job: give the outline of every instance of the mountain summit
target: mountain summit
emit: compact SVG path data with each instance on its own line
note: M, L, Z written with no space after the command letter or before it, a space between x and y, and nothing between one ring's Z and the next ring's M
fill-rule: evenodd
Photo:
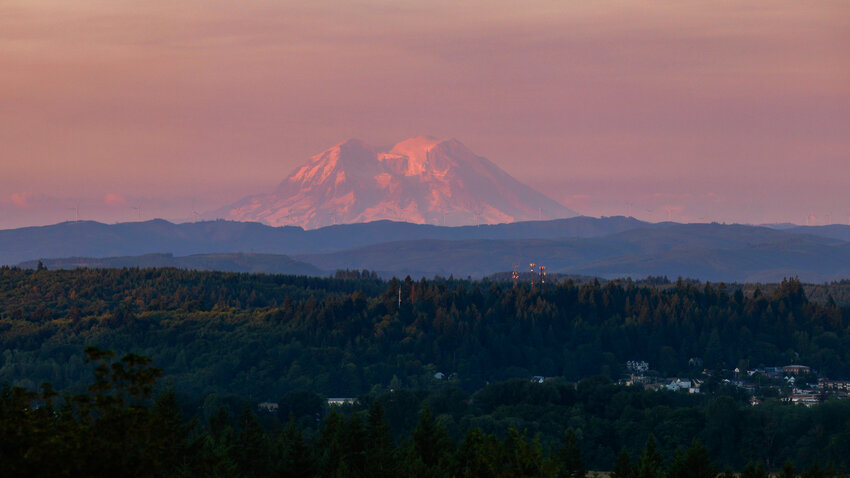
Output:
M576 216L575 212L518 181L487 159L476 155L456 139L442 140L421 136L402 141L386 151L352 139L326 150L298 168L271 193L247 197L219 211L217 215L240 221L260 221L274 226L295 225L309 229L335 224L385 220L447 225L488 224Z

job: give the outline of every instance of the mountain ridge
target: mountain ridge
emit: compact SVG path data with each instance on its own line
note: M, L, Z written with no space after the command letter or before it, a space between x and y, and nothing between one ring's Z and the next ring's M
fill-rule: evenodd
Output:
M440 275L483 277L519 266L524 269L529 262L545 265L550 272L599 276L608 279L623 277L639 278L663 275L714 281L781 280L797 274L803 280L819 282L850 277L850 243L828 237L790 233L762 227L738 225L662 223L601 236L539 239L477 239L455 240L424 239L390 242L328 253L294 255L297 259L327 270L369 268L387 275L410 275L414 277Z
M126 267L155 268L173 267L180 269L247 273L268 273L294 275L321 276L327 274L313 265L298 261L282 254L218 253L175 256L170 253L153 253L141 255L98 258L84 257L52 258L22 262L19 266L23 268L36 269L39 263L50 269L103 268L122 268Z
M428 136L417 136L397 143L388 149L375 147L357 139L350 139L314 156L291 173L270 193L249 196L213 212L213 216L242 221L257 221L276 226L295 225L308 229L343 223L368 222L385 219L423 224L444 225L491 224L543 219L551 219L576 216L575 212L512 177L490 160L475 154L456 139L441 140Z
M447 240L481 238L504 239L571 237L594 237L635 228L656 226L635 219L622 217L598 218L580 216L573 218L491 225L451 227L405 223L385 220L372 222L338 225L308 230L295 226L274 227L256 222L238 222L222 220L175 224L161 219L139 222L107 224L92 221L66 222L53 225L0 230L0 264L14 265L24 261L53 257L108 257L138 255L167 252L180 256L196 254L246 252L285 254L325 253L389 241L426 238Z
M462 277L483 277L519 266L522 272L530 261L545 265L550 272L599 276L603 278L660 276L683 277L713 281L774 281L796 275L803 280L817 282L850 278L850 242L842 240L850 231L850 226L783 230L748 225L649 223L620 216L605 218L584 217L494 225L448 227L384 221L332 226L311 230L294 227L272 227L254 222L217 221L177 224L161 220L111 225L90 222L62 223L52 226L0 231L0 264L11 265L48 258L58 258L62 267L179 267L247 272L323 274L339 269L369 269L388 276L430 277L436 275ZM293 260L315 269L290 269ZM173 254L176 259L149 254L164 252ZM194 255L212 255L187 260L181 257Z

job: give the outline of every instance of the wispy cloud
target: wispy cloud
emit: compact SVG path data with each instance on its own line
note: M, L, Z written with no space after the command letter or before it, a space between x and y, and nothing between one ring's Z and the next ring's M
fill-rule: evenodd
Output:
M29 206L28 197L29 195L26 193L14 193L10 195L10 200L13 205L19 208L25 208Z
M113 193L108 193L102 198L105 205L112 206L127 206L128 202L123 196Z

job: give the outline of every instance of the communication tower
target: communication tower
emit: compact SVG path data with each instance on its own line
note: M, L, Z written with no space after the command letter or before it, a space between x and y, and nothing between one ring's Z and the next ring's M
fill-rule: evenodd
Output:
M518 266L514 264L512 274L512 280L515 288L518 284L519 276L518 270Z
M532 262L529 265L531 273L531 286L533 287L535 283L535 279L536 271L535 272L536 263Z
M539 269L539 278L541 286L545 286L546 274L546 267L540 264Z

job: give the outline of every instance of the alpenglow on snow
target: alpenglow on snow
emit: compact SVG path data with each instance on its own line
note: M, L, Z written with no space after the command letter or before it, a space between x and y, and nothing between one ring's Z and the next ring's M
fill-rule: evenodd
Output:
M576 213L517 180L486 158L476 155L456 139L442 140L419 136L402 141L386 151L352 139L326 150L295 170L271 193L247 197L216 212L216 216L239 221L257 221L276 226L292 225L310 229L336 224L389 220L424 224L449 225L491 224L531 220L573 217Z

